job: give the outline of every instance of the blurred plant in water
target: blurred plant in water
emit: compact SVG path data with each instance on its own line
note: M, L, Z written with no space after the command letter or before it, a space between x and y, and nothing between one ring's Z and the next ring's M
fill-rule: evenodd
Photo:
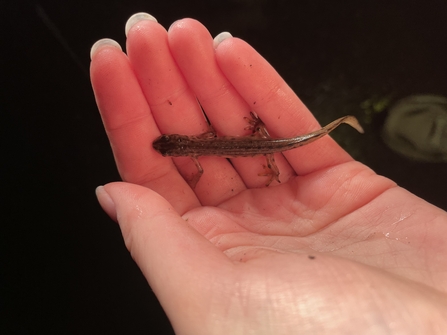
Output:
M387 96L374 96L368 99L367 99L360 103L360 109L362 109L364 114L363 122L367 124L371 124L375 114L381 113L387 109L390 106L392 99L391 95Z

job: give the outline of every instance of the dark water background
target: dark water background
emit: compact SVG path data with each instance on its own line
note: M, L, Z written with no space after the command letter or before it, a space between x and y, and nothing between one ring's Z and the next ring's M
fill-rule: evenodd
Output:
M347 1L343 2L315 0L151 1L48 1L4 1L0 3L2 50L0 60L1 95L0 104L2 135L2 214L0 238L0 334L173 334L170 325L147 283L125 249L118 227L102 212L94 195L95 186L119 179L95 103L88 76L90 46L98 39L109 36L125 46L124 25L129 16L140 11L151 13L166 27L178 18L191 17L201 20L214 36L224 30L249 42L274 66L323 124L345 114L356 114L367 131L361 139L347 127L338 129L334 137L357 159L435 205L447 209L447 164L432 164L412 162L393 153L381 142L380 129L388 109L398 99L414 94L435 94L447 96L447 1Z

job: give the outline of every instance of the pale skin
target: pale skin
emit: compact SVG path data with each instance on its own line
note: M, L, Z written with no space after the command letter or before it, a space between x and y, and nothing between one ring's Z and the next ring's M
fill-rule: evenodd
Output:
M161 132L194 135L206 132L207 126L196 100L198 99L217 133L223 135L246 135L244 118L253 109L262 119L273 137L291 137L318 129L319 125L311 113L270 65L246 42L230 36L214 47L212 37L202 24L190 18L174 22L168 32L155 21L145 20L134 23L127 34L127 55L111 43L104 43L92 52L91 78L97 102L123 182L111 183L97 189L99 202L107 213L119 223L126 245L166 312L177 334L446 334L447 327L447 213L417 197L353 159L328 136L306 146L274 156L280 172L281 183L265 187L265 177L258 175L264 161L263 157L232 159L232 164L220 157L199 158L205 172L194 190L184 180L197 169L190 158L165 158L153 150L151 143Z

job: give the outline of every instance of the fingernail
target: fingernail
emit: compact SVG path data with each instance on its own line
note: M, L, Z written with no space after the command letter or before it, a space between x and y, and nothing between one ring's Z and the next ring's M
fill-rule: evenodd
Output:
M120 45L115 41L113 39L107 38L103 38L105 39L101 39L94 43L92 47L91 46L90 57L92 59L94 54L101 48L105 46L110 46L118 48L121 52L122 50L122 49Z
M112 219L116 221L117 220L116 211L116 207L114 202L103 186L98 186L95 191L98 200L100 204L103 209Z
M233 37L230 32L223 32L219 34L214 38L213 43L214 48L216 49L220 43L226 39Z
M137 23L141 21L146 20L157 22L156 18L149 14L144 12L138 12L140 13L133 14L127 21L125 27L125 32L126 38L130 29Z
M173 22L172 22L168 29L167 30L169 33L171 29L172 28L176 25L177 25L178 22L182 20L177 20Z

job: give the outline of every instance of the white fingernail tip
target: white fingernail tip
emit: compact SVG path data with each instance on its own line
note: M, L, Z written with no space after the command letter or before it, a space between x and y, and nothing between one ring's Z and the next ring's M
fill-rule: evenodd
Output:
M122 50L122 49L120 45L114 40L109 38L103 38L105 39L101 39L94 43L92 47L91 46L90 57L92 59L94 54L101 48L105 46L110 46L118 48L121 52Z
M149 14L144 12L138 12L140 13L133 14L127 21L125 27L125 35L127 36L128 33L131 28L137 23L144 20L148 20L152 21L157 22L156 18Z
M223 32L219 34L214 38L213 43L214 48L218 48L217 47L220 43L226 39L233 37L229 32Z

